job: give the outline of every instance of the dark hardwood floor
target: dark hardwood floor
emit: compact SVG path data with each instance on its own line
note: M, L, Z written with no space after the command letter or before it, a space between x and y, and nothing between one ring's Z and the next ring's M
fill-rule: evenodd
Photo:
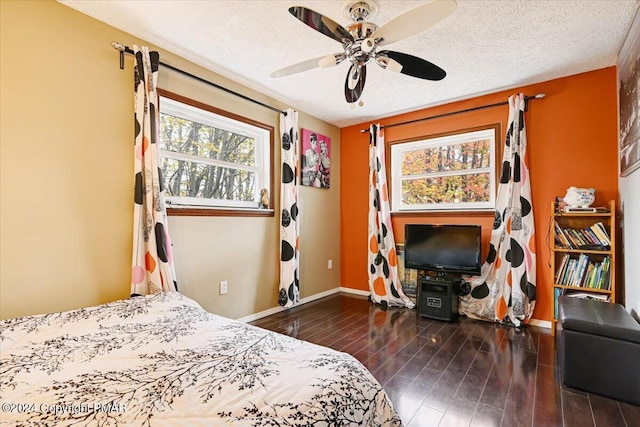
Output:
M529 327L520 330L496 324L460 317L456 322L446 322L419 317L414 310L391 308L385 310L379 305L370 304L366 298L345 294L337 294L252 322L257 326L352 354L368 368L383 386L406 426L562 426L633 427L640 426L640 407L563 386L560 379L554 339L549 329Z

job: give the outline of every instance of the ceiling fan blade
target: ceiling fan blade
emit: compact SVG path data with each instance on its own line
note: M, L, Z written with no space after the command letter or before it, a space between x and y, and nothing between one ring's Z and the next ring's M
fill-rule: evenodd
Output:
M381 63L377 56L387 57L401 65L402 68L398 71L396 67L385 66L384 68L388 68L410 76L434 81L441 80L446 76L446 73L443 69L432 63L423 59L404 53L392 51L379 51L376 57L376 62Z
M355 103L360 97L363 91L366 79L366 66L357 66L354 64L352 64L347 74L345 82L345 98L348 103Z
M272 72L270 76L273 78L276 78L290 75L309 70L316 68L320 66L320 62L325 56L314 58L298 63L294 64Z
M324 57L319 61L319 66L322 68L327 68L335 66L342 62L346 57L347 56L343 53L339 53L335 54L331 54Z
M313 29L341 43L346 39L350 41L354 41L353 37L344 27L327 17L315 11L299 6L289 7L290 13L299 20Z
M454 12L456 8L456 4L455 0L434 0L396 17L381 27L372 34L371 38L375 39L379 38L383 39L377 45L387 45L414 35L434 25Z

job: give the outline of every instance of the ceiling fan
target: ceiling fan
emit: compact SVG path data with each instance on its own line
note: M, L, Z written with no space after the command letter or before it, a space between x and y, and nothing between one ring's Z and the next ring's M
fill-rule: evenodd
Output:
M377 13L379 6L378 0L364 0L356 1L350 0L343 3L343 11L346 16L354 21L345 27L327 17L310 9L300 6L295 6L288 9L293 16L311 28L341 43L344 51L307 60L272 72L271 77L281 77L309 70L318 67L332 67L348 59L351 64L346 77L344 91L347 103L355 103L362 94L366 79L366 64L374 62L384 69L427 80L441 80L447 75L444 70L431 62L408 54L387 50L378 50L382 47L414 35L437 23L452 13L456 8L456 0L434 0L417 7L393 19L381 27L366 20Z

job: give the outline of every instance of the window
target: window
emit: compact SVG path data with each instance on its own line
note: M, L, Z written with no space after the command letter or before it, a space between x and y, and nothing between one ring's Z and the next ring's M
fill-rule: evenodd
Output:
M170 213L184 212L184 208L246 209L258 210L261 190L266 189L271 195L272 179L271 175L273 128L231 114L167 92L160 91L159 138L161 161L160 167L168 206L173 208Z
M496 179L496 136L499 131L499 124L488 128L464 131L460 133L430 137L412 141L399 141L391 144L391 198L393 211L434 210L456 210L493 209L495 205Z

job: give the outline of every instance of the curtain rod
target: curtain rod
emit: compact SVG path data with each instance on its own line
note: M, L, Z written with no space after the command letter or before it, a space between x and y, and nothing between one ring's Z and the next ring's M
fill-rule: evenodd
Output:
M286 116L286 112L239 93L202 78L168 64L159 61L160 66L167 68L196 80L214 87L223 91L259 105L276 112L282 113ZM124 69L124 53L134 54L134 51L130 48L114 41L111 46L120 52L120 69Z
M508 104L508 100L503 102L497 103L480 106L467 109L450 112L418 119L381 126L379 128L389 128L428 120L458 114L489 108ZM527 111L528 105L528 101L532 99L541 99L546 97L546 94L541 93L531 96L525 96L525 111ZM361 129L360 132L363 133L369 132L369 129Z

